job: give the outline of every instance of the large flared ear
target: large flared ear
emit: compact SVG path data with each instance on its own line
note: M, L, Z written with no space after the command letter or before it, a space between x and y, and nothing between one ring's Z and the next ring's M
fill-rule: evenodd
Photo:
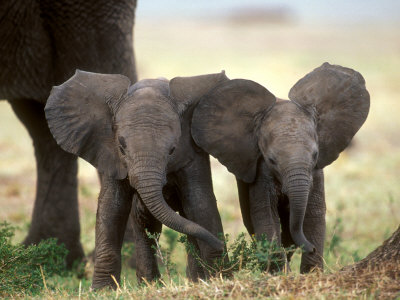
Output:
M319 156L317 164L317 168L322 168L332 163L348 145L353 137L365 121L369 112L370 102L369 94L365 86L365 81L361 74L352 69L326 63L325 63L298 81L292 88L289 93L289 98L301 106L315 110L317 118L317 127L319 147Z
M53 87L47 102L45 109L45 113L49 126L51 132L58 144L66 151L72 153L81 157L93 165L101 172L118 179L126 178L127 170L121 162L118 154L114 139L112 114L109 105L121 99L126 93L131 81L126 77L122 75L112 74L99 74L81 71L77 70L74 76L60 86Z
M192 135L197 145L216 158L240 179L248 183L253 182L256 174L257 161L260 155L256 131L257 124L274 104L276 100L275 96L262 86L250 80L238 79L234 79L223 83L218 86L207 95L202 98L194 110L192 121Z
M221 83L229 80L225 74L225 71L221 71L223 72L218 73L203 75L188 77L176 77L170 80L169 87L170 88L169 97L174 101L177 106L179 113L181 113L189 106L198 100L204 95Z

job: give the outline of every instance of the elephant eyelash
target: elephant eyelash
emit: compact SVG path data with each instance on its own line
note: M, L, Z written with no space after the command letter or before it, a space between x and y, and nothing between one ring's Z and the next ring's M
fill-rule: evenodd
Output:
M316 160L318 156L318 152L317 151L313 153L312 157L314 161Z
M119 151L120 149L121 154L125 155L126 154L125 151L122 146L119 146Z
M276 163L275 159L274 159L270 157L269 159L268 157L269 162L273 165L276 165Z
M174 153L175 149L175 147L172 147L169 152L169 155L172 155Z
M125 140L122 136L119 136L118 139L119 142L122 147L125 148L127 147Z

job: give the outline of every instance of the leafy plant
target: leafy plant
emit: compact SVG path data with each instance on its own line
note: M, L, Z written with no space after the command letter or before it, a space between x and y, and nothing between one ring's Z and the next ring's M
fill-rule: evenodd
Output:
M121 255L124 260L130 259L132 257L132 253L134 253L135 247L134 243L132 242L124 242L121 249Z
M252 238L249 242L245 239L245 233L241 233L223 254L221 258L217 258L212 264L210 264L203 260L197 248L189 242L186 236L182 236L179 240L180 242L185 244L186 249L196 260L199 265L206 269L209 273L217 276L220 274L230 276L234 272L244 270L254 271L281 272L285 270L286 264L286 256L289 252L294 251L294 248L290 248L286 249L280 246L274 241L268 241L265 236L256 239ZM225 235L225 240L227 245L229 239L229 235Z
M55 239L49 239L41 242L37 245L33 245L26 247L23 245L12 245L11 240L14 235L15 228L4 222L0 224L0 296L4 296L19 293L25 293L34 294L39 292L44 286L46 278L56 274L66 275L65 258L68 252L63 245L58 245Z
M160 237L159 233L152 234L146 230L147 236L151 239L153 239L155 243L152 247L155 251L156 256L158 257L165 268L165 272L168 278L169 282L173 282L173 277L177 275L176 266L171 260L171 254L176 244L175 238L174 238L177 234L171 230L166 230L166 235L168 247L169 248L165 249L161 246L159 241Z

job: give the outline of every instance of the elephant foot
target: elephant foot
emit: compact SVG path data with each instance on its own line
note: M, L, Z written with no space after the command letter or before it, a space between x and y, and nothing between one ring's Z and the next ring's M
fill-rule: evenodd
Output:
M303 273L308 273L314 271L323 271L324 266L323 259L322 255L320 253L316 252L316 253L309 254L311 253L303 253L302 255L300 267L300 273L305 274Z
M288 268L289 264L287 261L285 253L282 252L282 253L273 254L270 258L270 264L267 266L267 270L266 271L272 274L276 274L282 272L284 272Z

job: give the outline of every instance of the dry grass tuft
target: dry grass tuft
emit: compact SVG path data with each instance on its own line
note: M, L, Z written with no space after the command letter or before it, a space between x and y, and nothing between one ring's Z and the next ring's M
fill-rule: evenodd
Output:
M266 274L255 275L249 272L241 272L236 274L233 279L214 278L206 282L202 281L194 283L185 280L184 284L177 285L173 283L167 284L162 288L157 288L155 284L150 284L138 290L120 289L117 293L124 298L139 299L218 299L226 298L233 299L264 298L303 299L325 298L329 299L336 298L371 298L394 299L400 296L400 264L394 262L382 267L366 270L359 272L352 269L337 272L333 274L328 274L321 272L315 272L307 275L297 274L273 276Z
M205 284L199 283L175 292L168 289L153 291L149 291L142 296L156 297L156 295L167 298L184 299L189 297L198 298L231 298L236 299L266 297L277 297L301 299L308 299L316 297L350 297L369 296L386 298L394 298L400 296L400 269L399 264L393 264L368 272L357 273L353 272L340 272L333 274L325 274L318 272L307 275L275 276L261 275L257 278L248 274L248 278L237 278L230 280L213 279L209 283Z

